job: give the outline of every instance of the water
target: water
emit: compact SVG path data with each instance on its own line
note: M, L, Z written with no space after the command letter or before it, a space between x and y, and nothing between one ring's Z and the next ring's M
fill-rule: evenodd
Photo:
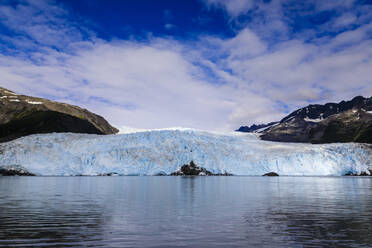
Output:
M0 247L77 247L260 247L372 247L372 178L342 177L278 177L274 178L260 177L0 177Z

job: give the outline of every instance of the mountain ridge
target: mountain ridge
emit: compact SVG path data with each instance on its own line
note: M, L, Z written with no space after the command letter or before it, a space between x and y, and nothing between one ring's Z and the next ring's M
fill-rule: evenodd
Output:
M372 97L366 98L362 96L357 96L349 101L342 101L338 103L312 104L294 111L278 122L270 125L266 125L264 130L260 131L260 138L268 141L291 142L316 143L350 142L367 143L372 143ZM237 130L241 130L242 127ZM249 132L255 132L255 130Z
M5 142L27 135L39 133L62 132L101 134L114 134L118 132L116 128L111 126L104 118L85 109L77 106L58 102L42 98L17 94L10 90L0 87L0 142Z

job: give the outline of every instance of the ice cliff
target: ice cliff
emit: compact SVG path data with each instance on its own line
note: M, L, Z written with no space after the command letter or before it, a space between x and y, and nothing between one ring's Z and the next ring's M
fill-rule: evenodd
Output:
M110 173L117 173L121 175L154 175L160 173L170 174L192 160L198 165L214 173L222 173L227 172L237 175L261 175L272 171L282 175L343 175L348 172L359 173L372 167L372 150L369 145L350 143L327 144L321 145L301 144L272 142L259 140L255 134L233 135L214 134L200 131L186 130L163 130L104 136L96 135L64 133L58 133L27 136L7 143L0 144L0 168L20 167L36 175L96 175Z

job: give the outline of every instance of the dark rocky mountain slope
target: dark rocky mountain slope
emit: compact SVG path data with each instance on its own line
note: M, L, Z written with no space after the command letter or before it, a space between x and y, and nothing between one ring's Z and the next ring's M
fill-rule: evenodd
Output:
M250 126L242 126L238 129L235 131L242 132L259 132L264 129L278 123L279 122L269 122L271 123L263 124L254 124Z
M9 90L0 87L0 142L4 142L18 138L27 135L39 133L62 132L84 133L95 134L113 134L119 131L110 125L104 118L79 107L63 103L60 103L45 99L22 95L19 95Z
M281 120L279 123L268 126L265 130L261 131L261 139L270 141L293 142L318 143L349 142L372 143L372 97L368 98L358 96L349 101L343 101L339 103L328 103L324 105L312 105L296 110Z

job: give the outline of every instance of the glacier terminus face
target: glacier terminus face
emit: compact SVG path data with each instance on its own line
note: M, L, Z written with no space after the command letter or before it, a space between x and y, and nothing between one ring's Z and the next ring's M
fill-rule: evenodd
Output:
M281 175L329 176L328 175L340 176L346 173L360 173L372 168L372 151L370 146L364 144L348 143L323 144L321 145L262 141L254 134L218 134L192 130L159 130L116 135L98 135L63 133L41 134L28 136L0 145L0 168L22 168L33 174L49 176L92 175L99 175L113 173L121 175L144 175L169 174L177 170L183 165L193 161L198 165L214 173L222 173L227 172L236 175L262 175L269 172L275 172Z

